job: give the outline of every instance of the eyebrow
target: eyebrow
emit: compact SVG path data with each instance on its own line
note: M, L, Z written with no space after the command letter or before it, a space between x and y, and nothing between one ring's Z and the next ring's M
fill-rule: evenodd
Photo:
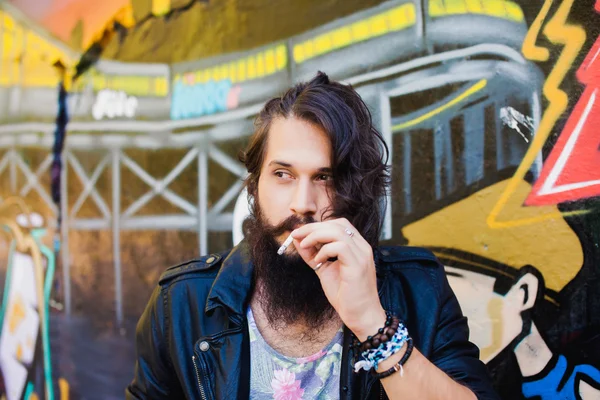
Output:
M449 271L445 271L446 273L446 275L451 276L462 278L466 277L465 276L459 273Z
M274 161L269 162L268 166L275 165L277 165L288 168L293 168L293 165L289 163L282 161L276 160L272 160ZM322 167L317 170L319 172L326 173L330 173L332 172L332 168L326 167Z

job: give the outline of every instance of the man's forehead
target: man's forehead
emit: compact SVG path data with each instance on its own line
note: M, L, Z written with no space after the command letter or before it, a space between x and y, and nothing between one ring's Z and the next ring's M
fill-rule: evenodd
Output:
M319 126L294 118L283 119L278 117L274 122L269 131L268 136L265 161L265 166L269 166L277 163L282 166L301 168L322 169L331 167L331 146L328 135Z

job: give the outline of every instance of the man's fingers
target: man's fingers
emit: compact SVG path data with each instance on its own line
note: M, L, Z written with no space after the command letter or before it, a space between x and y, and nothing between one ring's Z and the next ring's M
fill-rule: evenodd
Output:
M337 241L345 241L350 238L339 226L329 225L325 226L324 224L321 229L315 230L309 234L301 240L300 245L303 248L308 248L315 247L319 245Z
M331 236L327 242L333 242L335 237L340 241L343 235L350 237L350 236L346 231L346 229L354 233L351 237L362 251L366 251L370 252L372 250L370 244L363 238L355 227L345 218L337 218L339 219L329 220L323 222L319 222L307 224L293 231L293 237L301 241L313 233L325 230L329 232L335 232L339 233L339 236ZM311 241L307 246L314 245Z
M301 227L296 229L292 232L292 236L296 239L301 240L310 234L316 231L333 227L337 227L340 225L333 223L332 219L327 221L317 222L306 224Z
M322 263L330 262L331 259L337 259L344 263L348 263L348 258L352 259L356 257L352 249L347 243L343 242L333 242L324 245L318 252L313 259L314 266L315 265Z
M364 251L372 251L371 246L360 234L356 228L345 218L338 218L340 219L331 220L331 222L351 231L354 232L353 238L358 246Z
M325 223L318 223L317 222L313 223L307 224L303 226L292 231L292 236L296 239L301 241L303 239L311 233L317 229L318 229Z
M312 268L316 267L314 266L317 264L313 262L314 257L317 255L320 248L320 245L317 249L317 247L305 248L300 247L300 241L299 241L295 239L294 241L294 245L298 254L302 257L302 259Z
M295 240L295 244L300 253L305 253L299 250L314 248L318 250L321 245L338 241L347 243L351 247L352 252L346 256L354 255L356 261L357 260L368 254L372 257L372 249L370 244L362 237L358 231L349 221L344 218L330 220L323 222L307 224L291 233ZM302 256L306 261L306 256ZM351 236L348 232L352 232Z

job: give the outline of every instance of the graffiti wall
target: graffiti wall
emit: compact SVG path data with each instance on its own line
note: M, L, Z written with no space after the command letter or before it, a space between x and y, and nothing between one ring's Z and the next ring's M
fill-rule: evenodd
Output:
M252 131L252 120L265 100L322 69L335 79L354 85L365 99L391 150L392 184L382 239L384 244L425 246L440 258L469 323L471 340L478 345L502 399L600 399L600 66L600 0L482 0L300 1L291 3L223 1L106 1L104 22L125 21L126 30L112 33L105 51L69 90L70 129L66 143L65 210L69 220L61 257L61 272L45 290L49 269L22 254L1 259L4 285L1 319L0 365L19 365L20 376L11 380L11 397L120 398L134 366L133 327L162 270L199 252L225 250L239 239L238 210L246 204L239 195L244 169L234 158ZM67 49L28 25L36 21L67 42L67 29L46 21L58 11L49 2L37 11L28 1L14 1L31 21L5 8L0 15L3 42L0 85L0 117L6 121L43 122L54 117L57 78L47 64L36 79L18 56L29 44L20 37L34 31L48 54L38 58L64 57L71 71L90 54L82 48ZM52 223L58 211L42 192L47 185L49 135L17 135L20 125L0 125L0 197L17 192ZM71 1L64 18L73 30L86 1ZM66 316L67 282L72 284L73 312ZM15 234L5 237L7 255L11 253ZM27 330L23 344L15 340L18 329ZM108 25L86 18L96 31ZM86 31L84 42L94 43L93 31ZM15 292L14 278L28 283Z
M0 8L0 121L6 122L31 121L44 122L53 120L57 112L58 85L60 76L56 68L58 61L65 66L69 93L69 112L74 120L108 119L159 118L168 118L169 112L169 67L161 64L124 64L107 60L89 60L94 50L83 55L79 53L80 48L69 47L68 43L62 42L55 37L58 32L46 31L35 25L32 18L41 18L35 11L45 10L47 6L52 8L48 2L36 9L34 2L23 2L23 13L5 2ZM71 12L99 17L97 13L85 14L87 7L93 8L93 2L80 9L85 2L79 1L61 10L46 10L52 26L68 27L74 18ZM71 79L80 65L88 65L84 75L75 81ZM112 11L110 22L121 18L120 13ZM92 25L90 32L103 32L99 26ZM111 30L107 35L111 38L115 33ZM109 1L102 6L110 6ZM138 111L138 103L143 105ZM103 23L110 25L105 18Z
M102 30L109 20L115 16L119 11L131 14L132 10L131 4L126 0L109 0L98 3L83 0L67 1L37 0L9 0L9 2L18 7L33 20L42 26L55 36L79 50L88 46L93 40L95 35Z
M519 65L504 62L493 66L493 77L459 85L447 85L457 74L448 74L439 83L391 100L394 159L393 231L407 244L430 247L445 264L449 280L469 321L472 340L477 344L503 398L582 399L600 397L598 352L600 348L600 319L598 315L600 211L598 207L600 137L595 120L600 112L596 94L600 73L597 63L600 52L600 2L547 1L520 5L528 28L519 50L523 57ZM473 2L438 2L430 2L430 6L474 11Z
M22 198L8 198L0 206L0 224L9 237L10 248L7 265L3 265L4 289L0 314L0 389L5 399L54 398L55 384L52 368L52 354L50 340L49 305L55 269L55 261L53 252L43 244L41 239L45 234L43 218L37 213L32 212ZM60 378L57 383L64 396L66 381Z

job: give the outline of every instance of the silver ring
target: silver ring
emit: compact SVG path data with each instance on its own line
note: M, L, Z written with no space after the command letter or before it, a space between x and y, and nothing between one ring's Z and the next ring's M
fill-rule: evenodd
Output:
M323 265L323 263L318 263L320 264L317 264L315 268L312 270L316 273Z
M345 228L345 232L351 237L355 236L354 235L354 232L348 228Z

